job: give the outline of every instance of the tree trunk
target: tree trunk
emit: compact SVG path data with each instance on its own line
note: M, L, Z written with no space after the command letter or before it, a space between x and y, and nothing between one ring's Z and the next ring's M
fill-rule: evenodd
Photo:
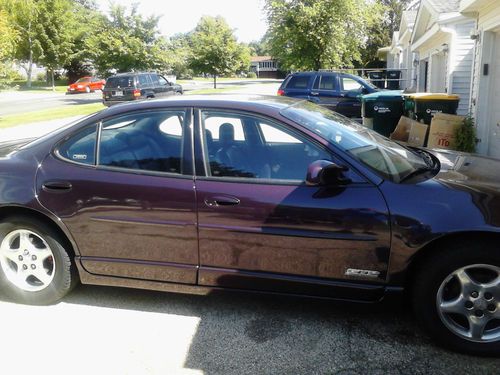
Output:
M55 91L55 87L54 74L54 69L51 69L51 77L52 91Z
M28 65L27 76L27 82L26 87L31 88L32 75L33 55L33 48L32 43L33 45L31 34L31 22L29 22L28 25L28 35L29 55Z
M213 75L214 79L214 89L218 88L217 87L216 82L217 75L215 74Z

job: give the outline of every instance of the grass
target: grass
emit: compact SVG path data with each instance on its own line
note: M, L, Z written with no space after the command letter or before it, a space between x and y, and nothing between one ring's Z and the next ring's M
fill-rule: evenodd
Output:
M93 104L73 105L69 105L61 107L53 108L40 111L17 114L0 117L0 128L10 127L30 123L59 119L74 116L91 114L105 108L105 106L101 103L91 103Z
M52 86L47 86L46 81L32 81L32 85L30 89L26 85L26 80L15 80L10 83L8 88L4 89L4 91L9 91L16 90L26 92L48 92L52 91ZM68 84L67 84L66 80L55 80L55 92L66 92Z
M177 78L176 83L183 84L188 83L194 81L200 81L213 82L213 78L212 77L208 78L204 77L194 77L191 79L178 79ZM221 82L225 81L238 80L243 80L241 81L248 80L254 80L257 78L253 78L231 77L217 77L217 82L221 81Z
M206 94L217 93L228 92L237 90L242 87L234 86L230 86L228 87L224 87L215 89L213 88L208 88L195 90L187 91L184 92L185 95L193 95Z

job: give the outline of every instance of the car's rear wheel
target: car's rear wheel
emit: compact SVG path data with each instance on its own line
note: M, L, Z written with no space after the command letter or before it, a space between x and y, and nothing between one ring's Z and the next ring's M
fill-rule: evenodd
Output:
M90 86L86 86L85 88L85 92L88 93L92 92L91 91L91 90Z
M420 265L413 288L413 304L417 318L430 335L443 345L458 351L479 355L500 355L500 252L487 245L466 241L452 245L444 251L436 253Z
M66 243L52 229L39 221L23 217L11 217L0 223L0 287L4 293L16 301L31 304L50 304L60 299L69 292L76 282L77 278L75 270L68 253L63 244Z

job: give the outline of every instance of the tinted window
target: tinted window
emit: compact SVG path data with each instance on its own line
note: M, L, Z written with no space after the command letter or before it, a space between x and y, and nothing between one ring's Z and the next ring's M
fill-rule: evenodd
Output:
M204 125L212 119L216 119L221 123L218 129L218 138L212 137L212 131L205 126L206 152L208 156L210 175L216 177L231 177L303 181L306 176L308 164L320 159L330 159L330 155L319 147L282 125L272 123L253 116L207 112L203 113L202 118ZM236 139L237 128L241 124L242 139Z
M150 82L148 78L148 75L138 75L139 83L141 86L145 86L150 84Z
M321 78L320 85L319 89L324 90L335 90L335 81L336 77L333 75L322 75Z
M174 173L181 173L181 162L183 135L182 126L185 115L185 111L159 111L155 112L139 113L117 117L104 122L102 126L99 161L100 165L134 169Z
M287 88L292 89L305 89L308 87L308 83L310 78L310 76L303 76L297 75L291 77L287 85Z
M120 88L133 87L134 83L133 76L120 76L118 77L111 77L107 79L106 86L108 88Z
M158 76L159 84L162 85L167 85L168 83L168 82L164 77L160 76Z
M153 85L158 86L159 84L158 76L155 74L151 74L150 76L151 82L152 80Z
M96 142L97 126L93 125L77 133L62 143L57 152L62 157L71 161L85 164L94 165L95 163L95 148Z

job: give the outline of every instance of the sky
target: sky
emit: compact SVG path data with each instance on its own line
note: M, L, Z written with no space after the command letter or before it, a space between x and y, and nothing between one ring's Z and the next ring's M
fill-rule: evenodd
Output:
M205 15L214 16L220 15L225 18L231 28L235 29L235 35L240 42L249 42L255 40L259 40L264 34L267 28L263 11L264 0L139 0L112 0L116 4L125 5L129 9L134 2L139 4L138 10L143 16L156 15L162 15L159 23L159 27L162 34L166 36L170 36L180 32L184 33L194 29L200 18ZM105 12L109 10L110 0L98 0L101 10Z

